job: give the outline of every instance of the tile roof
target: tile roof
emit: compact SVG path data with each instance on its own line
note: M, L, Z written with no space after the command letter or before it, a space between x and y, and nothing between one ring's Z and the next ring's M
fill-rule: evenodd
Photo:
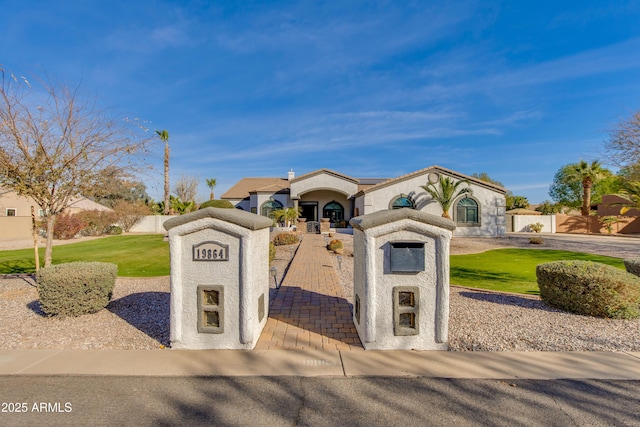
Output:
M275 192L290 188L288 180L283 178L272 178L244 178L237 182L237 183L221 196L221 199L243 199L249 197L250 193L258 191Z
M331 175L347 180L348 180L358 184L359 180L355 178L345 175L335 171L323 168L300 176L293 179L292 182L298 181L309 178L313 176L325 173Z
M459 179L466 180L475 184L495 190L506 194L506 189L488 182L442 167L437 165L433 165L426 168L416 171L394 178L389 179L369 187L362 191L363 193L367 193L411 178L425 174L431 171L443 173Z

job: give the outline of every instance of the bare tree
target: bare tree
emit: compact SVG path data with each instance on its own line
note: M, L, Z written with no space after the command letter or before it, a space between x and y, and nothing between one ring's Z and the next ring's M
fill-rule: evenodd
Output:
M148 140L134 120L114 117L99 109L94 98L83 96L78 87L71 89L61 84L55 84L48 80L33 86L23 77L19 78L0 67L0 185L34 200L46 214L47 238L45 257L45 266L51 265L52 256L52 244L55 219L69 204L73 197L91 195L107 186L104 170L110 168L125 171L139 170L143 165Z
M199 181L199 178L182 174L180 178L175 185L174 192L179 200L186 203L189 202L194 202L197 195L197 189Z
M604 144L609 157L615 165L622 166L631 166L640 164L640 110L629 118L621 121L609 132L609 140Z

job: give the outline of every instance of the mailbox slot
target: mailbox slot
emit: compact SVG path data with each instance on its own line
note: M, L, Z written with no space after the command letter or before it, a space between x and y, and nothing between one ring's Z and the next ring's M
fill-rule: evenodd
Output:
M423 242L392 242L390 245L390 271L394 273L401 272L420 272L425 270L425 251Z

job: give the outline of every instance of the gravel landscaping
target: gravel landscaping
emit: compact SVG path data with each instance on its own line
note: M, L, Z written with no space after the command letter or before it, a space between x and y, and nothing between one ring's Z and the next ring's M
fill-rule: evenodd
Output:
M450 295L449 344L450 351L640 351L640 319L628 320L602 319L566 313L546 306L535 296L505 294L453 286ZM605 252L579 242L556 241L546 238L543 246L529 244L529 236L513 238L453 238L451 245L451 254L462 254L475 253L497 248L516 247L535 249L556 249L594 253L623 258L638 255L637 250L607 248ZM353 240L351 235L339 234L345 245L341 270L334 255L334 265L339 275L347 299L353 303Z
M44 317L39 308L37 292L32 278L5 276L0 281L0 348L5 349L159 349L169 345L169 278L118 278L112 301L106 309L94 314L62 319ZM536 297L495 293L451 286L449 333L450 349L454 351L640 351L640 320L608 320L570 314L548 308ZM471 253L499 247L529 247L528 238L514 239L468 239L453 239L451 253ZM338 234L345 244L341 270L334 256L335 267L348 299L352 300L353 245L351 235ZM288 247L277 247L277 255L273 265L278 268L278 281L286 270L291 255ZM588 252L583 245L556 241L545 243L544 247ZM608 250L601 255L628 257L630 252Z

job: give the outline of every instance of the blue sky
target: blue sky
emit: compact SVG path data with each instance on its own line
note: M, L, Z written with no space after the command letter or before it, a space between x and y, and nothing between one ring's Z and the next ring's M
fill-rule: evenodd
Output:
M283 176L292 168L299 175L324 167L355 177L393 177L436 164L468 174L485 172L518 195L526 195L533 204L545 200L554 174L563 164L601 158L608 129L640 108L640 2L632 1L331 1L147 1L0 0L0 63L7 69L25 75L48 73L74 86L81 81L83 90L97 94L100 103L126 116L144 119L151 129L167 129L170 133L172 186L182 173L201 178L200 201L209 197L204 178L217 178L217 197L242 177ZM153 198L162 199L162 157L152 158L156 170L144 179Z

